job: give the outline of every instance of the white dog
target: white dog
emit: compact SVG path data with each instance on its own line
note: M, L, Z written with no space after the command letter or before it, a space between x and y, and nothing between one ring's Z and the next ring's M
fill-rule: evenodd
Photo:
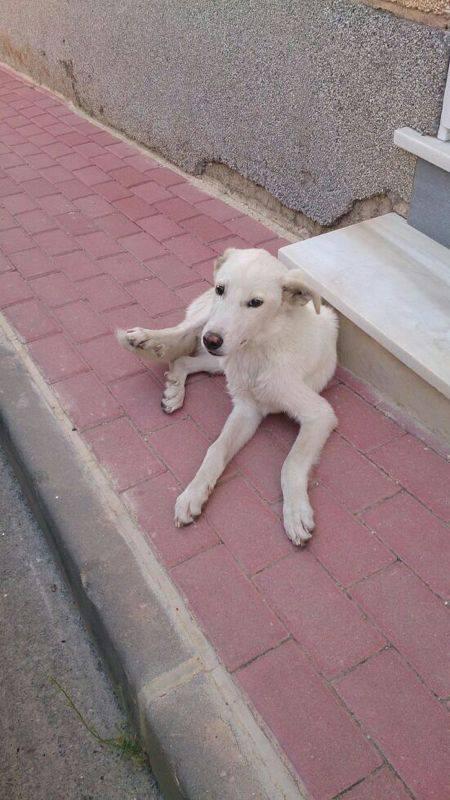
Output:
M161 406L168 414L183 406L186 376L195 372L225 373L233 404L233 409L218 439L210 446L196 475L175 502L175 525L188 525L198 516L226 465L254 434L264 417L271 413L284 412L301 424L301 430L283 465L281 476L284 524L288 536L295 545L304 545L311 536L314 525L313 513L308 497L308 476L337 420L329 403L319 395L334 373L336 364L337 319L333 310L325 306L321 308L321 299L305 287L297 271L288 269L266 251L258 249L228 249L217 261L214 269L215 287L204 293L191 304L182 323L170 329L150 330L139 328L118 332L119 343L134 352L171 363Z

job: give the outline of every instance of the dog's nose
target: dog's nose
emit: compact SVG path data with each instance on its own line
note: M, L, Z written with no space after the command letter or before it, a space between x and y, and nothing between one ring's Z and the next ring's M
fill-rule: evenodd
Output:
M223 342L223 338L218 334L213 332L207 331L203 337L203 342L207 350L212 351L218 350L222 346Z

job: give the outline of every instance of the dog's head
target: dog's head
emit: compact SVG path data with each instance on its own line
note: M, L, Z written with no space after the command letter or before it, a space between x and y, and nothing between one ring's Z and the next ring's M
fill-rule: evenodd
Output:
M312 300L316 312L320 313L320 297L306 288L296 270L288 270L274 257L263 249L228 249L217 261L214 268L215 298L210 316L202 332L202 343L209 353L222 356L231 354L264 334L273 320L295 304L304 305Z

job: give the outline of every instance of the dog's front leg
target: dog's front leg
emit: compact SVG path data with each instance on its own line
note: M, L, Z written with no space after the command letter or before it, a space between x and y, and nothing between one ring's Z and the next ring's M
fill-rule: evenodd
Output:
M142 356L159 361L172 362L183 356L192 356L196 350L201 331L209 316L213 297L213 290L209 289L193 301L187 310L185 318L180 324L171 328L161 329L147 329L139 327L131 328L126 331L118 330L116 335L119 342L125 348Z
M314 515L308 496L308 478L311 467L317 462L321 451L331 432L337 423L334 411L326 400L302 384L291 396L285 406L286 412L301 423L301 430L292 448L283 465L281 476L283 496L283 511L285 531L294 544L303 546L311 537L314 526Z
M165 388L161 402L161 405L166 414L170 414L182 407L184 400L186 379L191 374L204 371L212 374L223 373L224 358L213 356L205 351L195 356L187 356L179 358L171 364L169 370L166 374L166 383Z
M233 457L254 434L264 416L256 406L247 401L237 400L235 405L219 437L209 448L202 464L195 477L181 495L177 499L175 507L175 523L178 528L190 524L200 515L202 508L226 466Z

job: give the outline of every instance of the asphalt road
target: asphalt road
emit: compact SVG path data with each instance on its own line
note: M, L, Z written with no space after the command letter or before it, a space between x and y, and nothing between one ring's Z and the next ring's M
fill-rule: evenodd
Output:
M102 744L89 732L54 681L60 684L90 726L104 738L133 737L125 716L121 711L99 656L81 619L75 602L41 530L30 513L3 452L0 449L0 799L6 800L162 800L149 769L112 747Z

